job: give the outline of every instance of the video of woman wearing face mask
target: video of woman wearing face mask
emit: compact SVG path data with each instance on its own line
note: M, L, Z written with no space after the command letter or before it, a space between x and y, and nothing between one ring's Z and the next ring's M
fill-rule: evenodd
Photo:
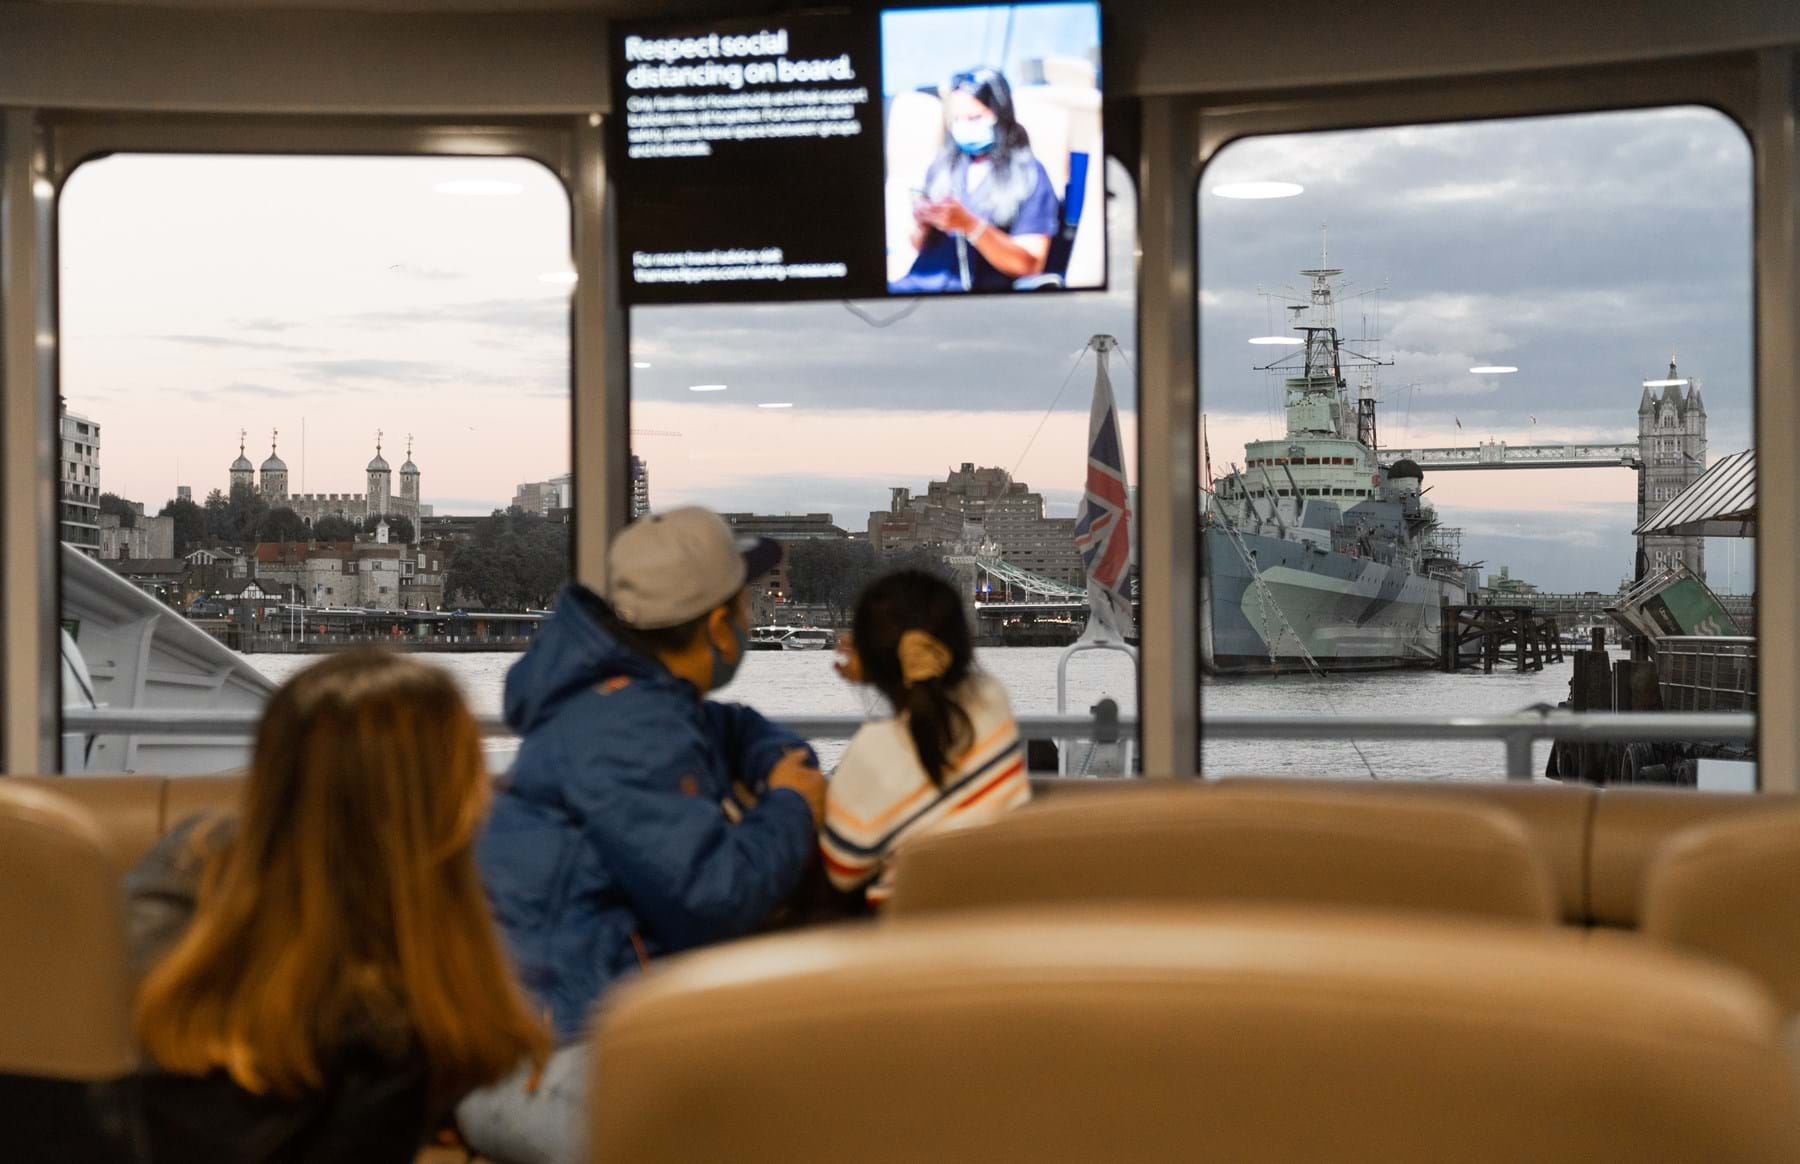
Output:
M1091 5L1074 4L892 12L884 16L885 68L904 77L908 62L896 60L922 39L897 22L916 19L968 20L980 13L981 31L1000 30L995 55L1026 79L1017 90L1003 69L984 65L956 71L945 80L887 93L886 116L888 271L890 292L901 294L1002 291L1103 284L1102 200L1069 188L1099 178L1099 98L1096 69L1098 29ZM948 45L978 47L984 38L951 35L935 40L939 61ZM1085 228L1073 218L1085 202L1096 212ZM1020 46L1040 45L1040 55L1024 56ZM1037 21L1021 35L1016 23Z

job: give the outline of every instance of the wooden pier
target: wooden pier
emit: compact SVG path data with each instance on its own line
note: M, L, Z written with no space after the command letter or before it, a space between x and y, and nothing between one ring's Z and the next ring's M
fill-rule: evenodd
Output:
M1520 672L1541 671L1546 663L1564 661L1558 621L1554 615L1538 613L1528 606L1447 605L1443 607L1440 637L1440 667L1447 672L1479 666L1485 673L1508 665Z

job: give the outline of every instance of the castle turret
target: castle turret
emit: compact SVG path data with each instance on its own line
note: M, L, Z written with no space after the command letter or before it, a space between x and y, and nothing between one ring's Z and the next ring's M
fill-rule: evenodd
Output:
M278 430L273 430L271 437L271 454L260 467L260 492L264 499L273 505L285 500L288 494L288 468L276 453L276 443L278 436Z
M238 458L232 463L229 472L229 493L236 493L240 487L247 491L255 491L255 467L245 455L244 445L246 433L240 429L240 450Z
M371 516L389 513L392 496L391 484L392 470L381 454L381 434L378 430L376 455L367 466L368 489L367 494L367 511Z
M407 507L405 511L411 516L417 518L419 512L420 490L420 471L412 459L412 436L408 434L407 457L400 470L400 497Z

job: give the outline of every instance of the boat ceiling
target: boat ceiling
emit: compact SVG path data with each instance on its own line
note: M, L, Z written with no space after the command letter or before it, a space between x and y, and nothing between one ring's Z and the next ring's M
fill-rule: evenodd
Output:
M765 0L266 0L0 0L0 105L72 110L348 114L519 114L582 113L607 110L606 24L613 20L739 12L777 17L787 4ZM1173 93L1245 94L1303 87L1432 79L1676 58L1800 44L1800 2L1762 0L1707 6L1687 0L1645 0L1623 21L1613 5L1524 0L1471 12L1436 0L1394 0L1373 18L1366 7L1333 0L1290 0L1282 5L1176 3L1171 0L1103 0L1108 18L1108 89L1115 95ZM855 7L875 7L879 0L840 0ZM1670 100L1681 100L1684 84L1672 84Z

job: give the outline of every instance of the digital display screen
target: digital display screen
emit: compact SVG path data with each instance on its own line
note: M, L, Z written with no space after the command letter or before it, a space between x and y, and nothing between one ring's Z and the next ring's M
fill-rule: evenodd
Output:
M617 205L622 291L631 304L769 301L1104 288L1106 273L1099 9L1096 3L1031 3L845 11L618 26L611 47L613 106L609 158Z

